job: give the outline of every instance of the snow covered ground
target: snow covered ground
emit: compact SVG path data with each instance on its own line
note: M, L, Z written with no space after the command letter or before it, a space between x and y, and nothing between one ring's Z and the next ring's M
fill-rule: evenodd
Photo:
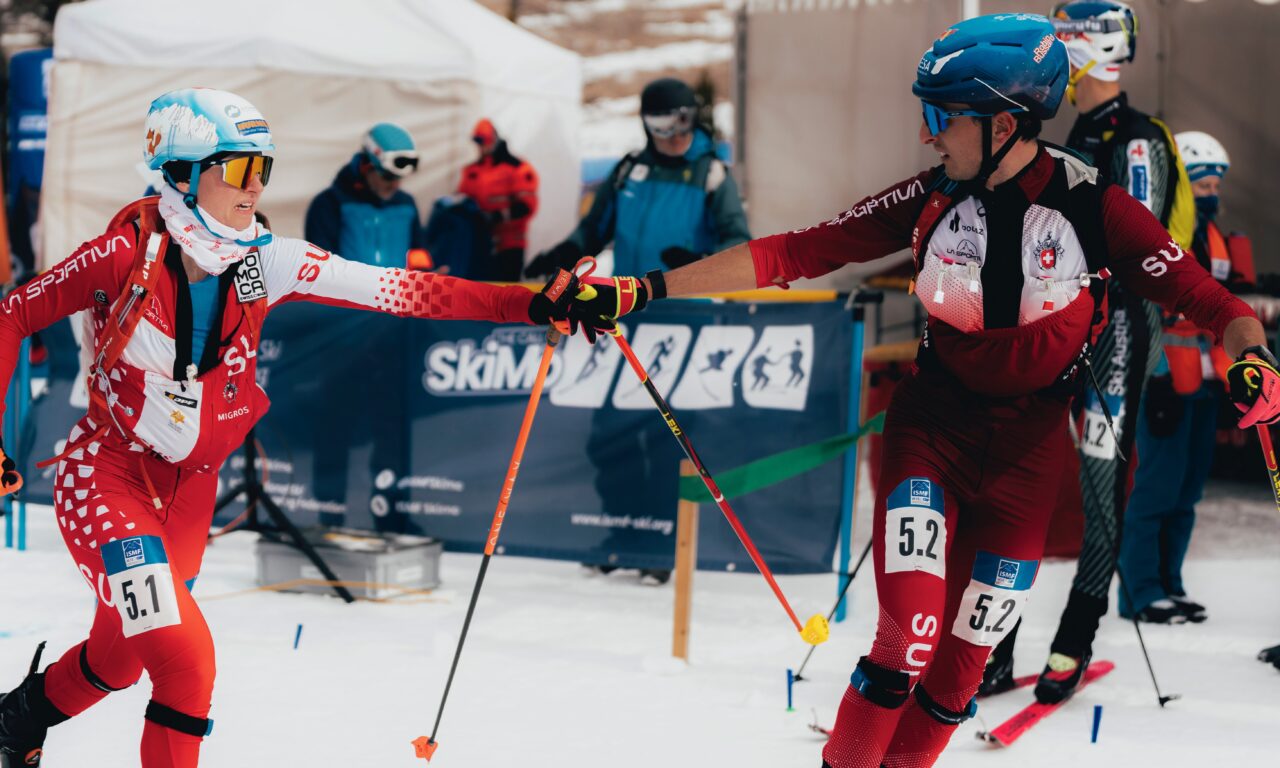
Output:
M589 578L575 564L499 557L492 564L439 736L435 767L531 766L636 768L725 765L741 768L817 768L822 741L805 728L814 715L830 725L853 664L869 643L875 614L872 581L863 574L854 585L852 615L816 653L795 693L795 713L785 712L785 669L798 666L806 651L762 580L753 574L697 573L690 664L670 659L672 589L641 587L632 572ZM479 561L476 555L445 555L442 587L427 603L347 605L328 597L252 592L254 573L251 534L236 533L210 547L196 592L216 636L219 673L214 702L215 734L205 741L203 766L420 766L409 741L430 731ZM997 751L974 740L978 719L962 726L938 766L1260 766L1277 764L1280 672L1253 659L1260 648L1280 642L1280 523L1261 478L1255 489L1219 488L1205 506L1186 575L1193 595L1209 605L1211 620L1199 626L1143 627L1162 687L1184 698L1159 710L1131 626L1115 617L1106 619L1096 656L1116 661L1118 668L1008 750ZM49 639L48 660L82 638L92 607L90 592L72 567L46 511L31 510L31 551L0 551L0 689L18 683L38 640ZM52 731L45 764L51 768L122 768L135 765L148 685L145 681ZM1047 563L1033 592L1020 639L1019 673L1036 672L1043 661L1075 564ZM780 584L802 617L828 609L833 596L833 577L780 577ZM992 726L1031 699L1025 690L982 703L979 717ZM1099 743L1088 743L1094 704L1105 705ZM507 525L520 525L518 487ZM304 626L298 650L292 648L298 623Z

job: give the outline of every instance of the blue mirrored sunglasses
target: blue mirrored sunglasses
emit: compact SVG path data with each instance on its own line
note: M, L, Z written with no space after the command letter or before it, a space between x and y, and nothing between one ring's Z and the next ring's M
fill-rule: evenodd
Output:
M973 110L946 110L936 105L926 101L922 101L923 118L931 136L936 136L946 130L951 118L964 116L977 117L986 117L991 116L989 112L985 112ZM1022 108L1012 108L1005 110L1012 113L1027 111Z

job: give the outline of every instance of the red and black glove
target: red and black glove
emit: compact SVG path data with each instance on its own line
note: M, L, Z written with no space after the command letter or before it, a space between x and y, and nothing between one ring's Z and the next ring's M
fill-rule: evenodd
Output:
M649 301L648 291L640 278L627 276L605 278L587 277L583 279L581 289L568 309L570 332L575 333L580 325L589 343L594 343L599 334L610 332L615 328L617 319L631 312L643 309Z
M1280 420L1280 365L1270 350L1262 346L1254 346L1246 349L1226 371L1229 398L1242 413L1238 426L1243 429L1260 424L1273 424Z
M544 286L542 290L532 298L528 312L531 322L535 325L547 325L553 323L570 322L569 309L581 288L578 277L568 270L560 269Z
M15 462L9 456L0 444L0 496L15 492L23 486L23 478L17 471Z

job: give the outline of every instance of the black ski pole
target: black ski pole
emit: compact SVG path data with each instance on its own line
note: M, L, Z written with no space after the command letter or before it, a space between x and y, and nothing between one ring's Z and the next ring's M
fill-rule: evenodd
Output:
M827 617L828 622L831 621L854 579L871 551L873 541L869 540L851 573L847 574L845 582L837 599ZM817 646L811 646L797 672L793 678L793 682L799 682L804 679L802 673Z
M1163 709L1168 702L1181 698L1180 694L1162 695L1135 611L1132 621L1158 700L1159 706ZM1110 537L1115 560L1115 572L1126 600L1132 605L1133 600L1118 561L1120 545L1120 538L1114 509L1107 523L1107 530ZM1127 468L1128 460L1119 449L1119 442L1109 409L1106 404L1102 391L1086 355L1085 365L1102 407L1109 428L1116 441L1116 454ZM1095 502L1100 505L1103 497L1097 488L1093 478L1086 468L1082 467L1081 473L1086 479L1090 492L1095 498Z

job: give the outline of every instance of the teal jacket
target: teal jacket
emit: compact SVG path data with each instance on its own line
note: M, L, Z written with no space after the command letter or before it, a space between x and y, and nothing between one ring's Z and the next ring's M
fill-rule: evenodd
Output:
M651 146L622 158L598 189L592 207L569 238L587 255L595 256L613 241L615 275L633 275L664 268L660 254L669 247L679 247L704 256L750 239L746 217L736 184L722 161L715 158L713 141L705 131L697 128L691 147L681 159L662 156Z

